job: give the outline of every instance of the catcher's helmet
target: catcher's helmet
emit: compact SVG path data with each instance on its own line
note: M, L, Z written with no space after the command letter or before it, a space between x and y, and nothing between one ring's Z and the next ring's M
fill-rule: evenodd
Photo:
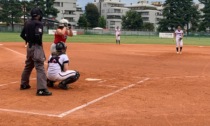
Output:
M59 53L60 52L64 50L65 52L66 47L65 43L61 42L58 42L56 45L56 49Z

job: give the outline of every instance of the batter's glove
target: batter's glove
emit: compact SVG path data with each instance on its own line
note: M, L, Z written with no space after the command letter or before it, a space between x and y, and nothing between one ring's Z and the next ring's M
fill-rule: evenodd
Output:
M71 25L72 24L68 23L68 28L71 29Z

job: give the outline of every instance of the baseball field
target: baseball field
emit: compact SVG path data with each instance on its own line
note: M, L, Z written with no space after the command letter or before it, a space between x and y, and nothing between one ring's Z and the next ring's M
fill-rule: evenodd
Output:
M71 85L69 90L62 90L58 88L48 88L54 95L47 97L42 97L36 96L36 72L34 68L30 81L31 89L27 90L19 90L20 82L20 78L24 65L26 54L26 49L23 42L19 36L19 33L0 33L0 115L0 126L97 126L210 126L210 38L196 38L188 37L184 38L184 46L182 54L176 54L175 47L175 42L171 39L161 39L155 36L121 36L121 45L115 45L115 36L95 35L80 35L69 38L67 44L68 48L67 53L70 58L70 69L77 70L80 72L81 76L79 80ZM48 35L44 35L44 49L47 58L50 54L50 46L53 40L53 36Z

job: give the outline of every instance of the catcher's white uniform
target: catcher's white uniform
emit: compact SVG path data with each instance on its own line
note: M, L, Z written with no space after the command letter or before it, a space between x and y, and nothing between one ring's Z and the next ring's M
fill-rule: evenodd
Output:
M48 66L47 75L48 79L52 81L61 81L66 79L72 76L75 76L76 75L76 71L72 70L68 70L64 72L62 71L62 67L65 63L69 63L69 59L67 55L66 54L62 54L59 56L53 57L51 54L48 61Z
M182 47L183 45L183 41L182 36L183 38L183 32L184 34L183 30L176 30L175 33L176 37L175 35L176 39L176 47Z

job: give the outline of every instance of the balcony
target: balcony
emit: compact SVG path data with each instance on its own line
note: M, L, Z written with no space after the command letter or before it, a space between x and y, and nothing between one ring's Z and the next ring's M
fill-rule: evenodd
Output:
M107 19L122 19L122 17L118 15L107 15Z

